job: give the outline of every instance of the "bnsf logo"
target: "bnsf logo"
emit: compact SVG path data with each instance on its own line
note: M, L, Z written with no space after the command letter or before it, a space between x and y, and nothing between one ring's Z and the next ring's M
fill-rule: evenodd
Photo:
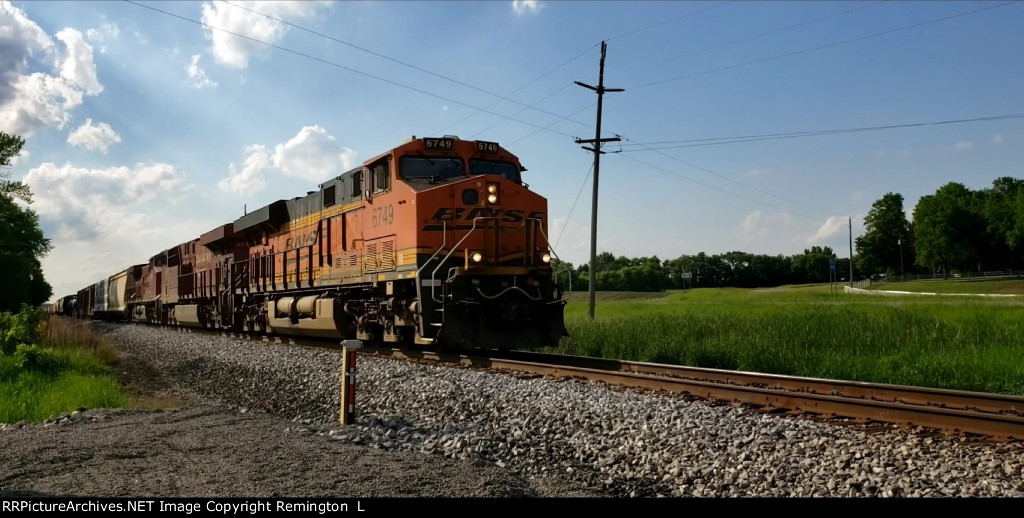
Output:
M524 218L524 211L519 209L492 209L476 207L468 210L462 206L458 208L440 208L432 217L433 220L451 220L462 219L471 221L478 217L499 217L502 222L513 223L522 221ZM544 215L544 211L534 211L529 214L529 218L543 219Z
M287 238L285 248L288 250L299 248L316 244L317 231L312 231L305 235L295 235Z
M545 211L534 211L527 214L522 209L493 209L476 207L472 208L458 207L456 208L439 208L432 217L432 221L450 221L459 220L470 222L478 217L494 217L505 223L516 223L521 222L526 218L544 219ZM441 224L428 224L423 227L422 231L441 231L443 228ZM468 229L469 225L450 225L446 227L451 230Z

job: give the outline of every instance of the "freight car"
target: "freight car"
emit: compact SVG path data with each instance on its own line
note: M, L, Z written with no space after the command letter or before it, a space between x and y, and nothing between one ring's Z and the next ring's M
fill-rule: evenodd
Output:
M173 325L259 331L273 334L358 339L399 344L431 344L463 348L505 348L555 345L565 335L563 293L553 277L547 232L547 201L521 180L524 169L517 157L494 142L466 141L450 136L439 138L413 138L320 185L304 196L273 202L187 242L157 253L145 264L135 266L78 292L77 314L84 318L120 318Z

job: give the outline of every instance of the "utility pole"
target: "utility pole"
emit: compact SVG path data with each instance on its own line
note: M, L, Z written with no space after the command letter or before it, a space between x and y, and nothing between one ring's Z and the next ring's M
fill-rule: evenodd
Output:
M903 257L902 237L898 238L898 244L900 247L901 271L900 269L901 275L901 281L905 281L905 273Z
M576 139L576 144L590 144L594 147L583 146L583 149L593 151L594 159L591 230L591 241L589 275L589 317L592 321L595 317L596 295L596 251L597 229L598 199L598 188L600 155L604 153L600 149L602 143L621 141L618 137L601 139L601 132L603 95L607 92L623 92L623 88L604 88L604 68L606 53L606 42L602 40L599 73L599 82L597 88L578 81L574 83L594 91L598 94L595 138L591 140Z
M853 257L852 234L852 217L848 218L849 234L849 240L850 272L850 287L853 288L854 286L853 271Z

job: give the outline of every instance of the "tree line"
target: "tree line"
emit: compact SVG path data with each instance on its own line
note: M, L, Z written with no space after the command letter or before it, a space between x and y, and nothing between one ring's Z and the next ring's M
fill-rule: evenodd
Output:
M47 301L52 294L52 289L43 276L40 260L53 248L40 227L38 215L28 207L32 200L32 195L27 185L9 179L11 159L19 155L25 141L20 137L0 132L0 312L14 312L19 310L22 304L38 307Z
M906 273L949 275L962 272L1024 269L1024 180L1001 176L988 188L973 191L960 183L950 182L920 199L908 220L902 194L889 192L875 202L864 220L865 233L855 239L854 278L885 274L891 276ZM695 287L769 287L790 284L830 282L829 258L835 258L836 281L846 282L850 271L849 258L838 258L831 248L815 246L794 255L767 255L736 251L713 255L704 253L663 260L655 256L632 258L604 252L596 257L597 288L604 291L655 291ZM589 268L587 263L578 265L552 260L558 280L566 290L585 291L589 289Z
M972 271L1015 270L1024 268L1024 180L1008 177L994 179L991 187L973 191L960 183L950 182L939 188L934 194L922 196L914 208L911 219L907 218L902 194L889 192L874 203L865 220L865 233L856 239L855 267L868 274L935 273L945 275Z
M660 291L668 289L707 287L735 287L746 288L769 287L791 284L830 282L829 259L835 259L836 281L846 281L849 275L849 259L837 257L830 247L814 246L794 256L757 254L738 251L712 255L702 252L695 255L682 255L674 259L661 260L657 256L633 258L602 252L596 258L597 289L604 291ZM566 290L581 291L589 290L589 264L574 265L568 262L552 260L558 280Z

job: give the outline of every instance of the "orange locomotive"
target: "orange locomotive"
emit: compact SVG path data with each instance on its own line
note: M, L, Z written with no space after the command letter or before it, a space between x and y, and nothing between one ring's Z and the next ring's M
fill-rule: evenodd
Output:
M132 318L180 325L245 329L288 335L349 338L398 343L437 344L455 347L501 348L554 345L567 333L564 326L562 291L553 279L547 238L547 200L529 189L520 176L524 169L516 157L495 143L444 138L415 138L323 184L305 196L271 203L199 238L156 255L145 268L137 297L128 297Z

